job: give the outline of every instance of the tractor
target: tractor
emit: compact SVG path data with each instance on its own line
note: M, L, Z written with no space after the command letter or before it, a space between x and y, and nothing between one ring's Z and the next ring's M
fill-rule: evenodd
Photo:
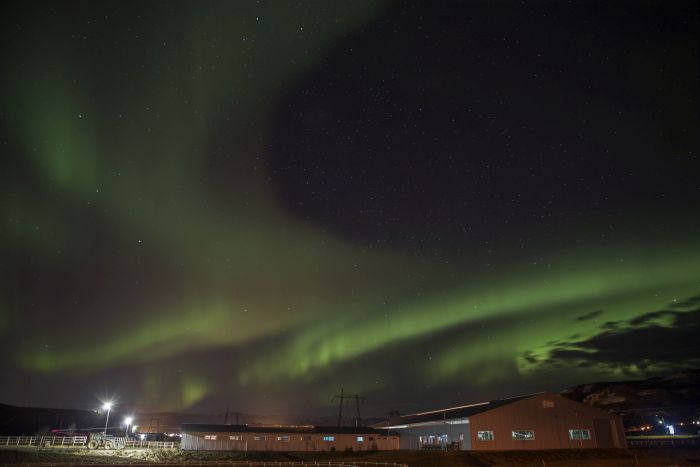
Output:
M123 449L125 446L124 439L112 436L108 436L101 433L89 433L89 440L87 444L87 449L95 450L101 447L107 450L116 449Z

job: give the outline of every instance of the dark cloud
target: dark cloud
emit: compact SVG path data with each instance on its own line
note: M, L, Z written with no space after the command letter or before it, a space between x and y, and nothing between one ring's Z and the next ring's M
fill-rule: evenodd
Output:
M597 310L590 312L575 318L576 321L586 321L599 317L603 312L603 310Z
M633 366L643 369L673 368L682 367L700 361L700 341L697 337L700 333L700 307L688 312L663 310L650 312L625 322L608 322L602 325L598 334L586 340L559 343L550 354L550 358L556 361L577 366L590 366L601 364L614 368L623 368Z
M601 329L612 330L610 331L616 330L618 329L621 322L622 321L608 321L606 322L600 326Z
M658 311L650 312L632 319L628 323L632 326L641 326L648 325L661 319L668 317L672 319L681 312L662 310Z

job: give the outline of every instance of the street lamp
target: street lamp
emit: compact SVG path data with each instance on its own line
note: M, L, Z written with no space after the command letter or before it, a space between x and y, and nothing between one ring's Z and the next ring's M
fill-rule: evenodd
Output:
M110 412L111 411L112 403L110 402L105 402L102 408L105 410L107 410L107 413L105 425L104 435L106 435L106 434Z
M129 427L132 423L133 421L133 417L129 416L124 419L125 426L126 425L125 435L128 439L128 433Z

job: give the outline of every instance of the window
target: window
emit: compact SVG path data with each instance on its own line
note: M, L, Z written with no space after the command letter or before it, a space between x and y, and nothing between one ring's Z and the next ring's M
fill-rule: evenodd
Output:
M356 440L359 444L360 443L364 442L364 437L362 436L357 436Z
M289 442L289 436L287 435L279 435L281 436L277 436L277 441Z
M205 435L205 439L208 440L215 440L217 439L217 435Z
M535 438L535 434L534 430L513 430L512 433L512 438L515 440L534 440Z
M489 441L494 440L494 436L493 431L489 430L485 430L487 431L477 431L477 440L482 441Z
M241 435L232 435L228 437L230 438L228 439L232 440L237 441L241 440Z
M590 430L588 429L572 429L568 430L569 435L569 439L574 440L589 440L591 439L590 434Z
M323 441L329 442L333 442L335 439L335 437L333 436L323 436Z
M254 438L255 441L264 441L266 440L266 436L262 435L255 435Z

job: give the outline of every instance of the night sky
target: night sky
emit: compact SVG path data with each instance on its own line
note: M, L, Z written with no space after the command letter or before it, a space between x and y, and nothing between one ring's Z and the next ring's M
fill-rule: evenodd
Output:
M696 1L460 2L240 1L230 2L19 2L2 6L0 25L0 174L2 226L0 233L0 402L19 405L94 408L106 397L131 410L222 412L226 409L263 414L332 414L331 397L342 389L365 396L364 413L408 412L611 379L633 379L700 366L700 13Z

